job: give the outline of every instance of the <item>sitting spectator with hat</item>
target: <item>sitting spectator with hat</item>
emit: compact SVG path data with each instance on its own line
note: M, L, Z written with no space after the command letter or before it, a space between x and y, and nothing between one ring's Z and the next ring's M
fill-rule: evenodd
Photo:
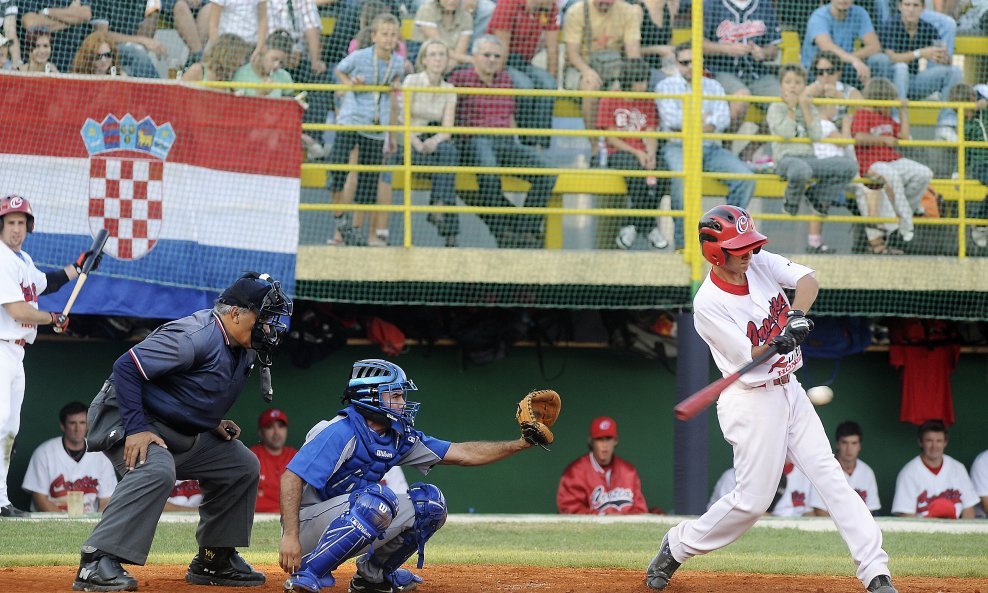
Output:
M260 442L249 448L257 456L260 463L260 475L255 512L276 513L280 512L280 487L281 477L297 450L286 445L288 421L287 415L280 409L271 408L263 412L258 419L258 433Z
M590 452L569 464L562 474L557 493L557 507L561 514L640 514L648 512L638 473L633 465L615 455L618 438L616 422L610 417L602 416L591 421L588 445Z

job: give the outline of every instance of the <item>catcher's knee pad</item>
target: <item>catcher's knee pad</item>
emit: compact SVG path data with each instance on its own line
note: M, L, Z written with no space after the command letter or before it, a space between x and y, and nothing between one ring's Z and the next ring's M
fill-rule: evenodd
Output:
M301 569L321 577L336 569L345 560L352 557L367 544L383 535L397 513L398 501L394 493L387 487L380 484L374 484L351 493L349 509L331 522L311 552L302 558Z
M419 482L413 484L409 487L408 494L413 506L414 516L412 527L399 534L397 538L402 544L390 554L383 562L379 561L385 573L392 572L402 565L417 551L418 555L417 567L422 568L424 561L424 545L444 525L447 515L447 509L444 496L439 488L434 485Z

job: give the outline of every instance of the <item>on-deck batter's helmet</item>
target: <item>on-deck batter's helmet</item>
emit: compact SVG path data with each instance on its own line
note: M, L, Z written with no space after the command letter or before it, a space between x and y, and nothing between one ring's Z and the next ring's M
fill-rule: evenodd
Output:
M757 231L753 221L747 211L739 207L728 205L722 205L714 208L705 213L698 224L699 238L703 255L712 265L719 266L726 262L727 254L742 255L750 251L758 252L762 246L768 242L768 238Z
M257 319L252 329L251 340L251 348L255 350L261 363L270 366L272 353L286 333L288 328L282 317L290 317L293 311L293 303L283 291L279 282L268 275L255 272L246 272L220 295L217 302L249 309L257 313Z
M11 213L18 212L24 213L27 218L27 229L28 233L32 233L34 229L34 225L35 221L32 208L29 202L24 198L20 196L11 194L0 200L0 220L6 215Z
M410 402L406 400L403 408L395 409L390 406L391 393L400 391L404 393L417 390L417 386L406 375L398 365L381 359L364 359L353 363L351 376L341 399L344 404L352 404L365 417L378 422L388 424L400 421L414 426L414 420L420 406L420 402ZM386 402L381 396L388 396Z

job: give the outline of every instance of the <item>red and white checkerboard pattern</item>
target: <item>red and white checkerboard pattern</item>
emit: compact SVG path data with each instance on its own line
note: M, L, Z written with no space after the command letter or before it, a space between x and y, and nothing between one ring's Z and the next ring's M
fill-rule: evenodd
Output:
M154 247L160 235L162 220L162 197L164 160L107 156L93 156L90 160L89 205L89 217L90 227L94 234L105 227L110 233L105 249L110 255L119 259L129 260L143 257Z

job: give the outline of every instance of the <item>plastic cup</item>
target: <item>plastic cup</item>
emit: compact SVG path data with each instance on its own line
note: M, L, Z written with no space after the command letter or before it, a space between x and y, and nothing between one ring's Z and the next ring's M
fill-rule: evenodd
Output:
M68 517L81 517L84 513L84 493L81 491L69 491L67 494L67 513Z

